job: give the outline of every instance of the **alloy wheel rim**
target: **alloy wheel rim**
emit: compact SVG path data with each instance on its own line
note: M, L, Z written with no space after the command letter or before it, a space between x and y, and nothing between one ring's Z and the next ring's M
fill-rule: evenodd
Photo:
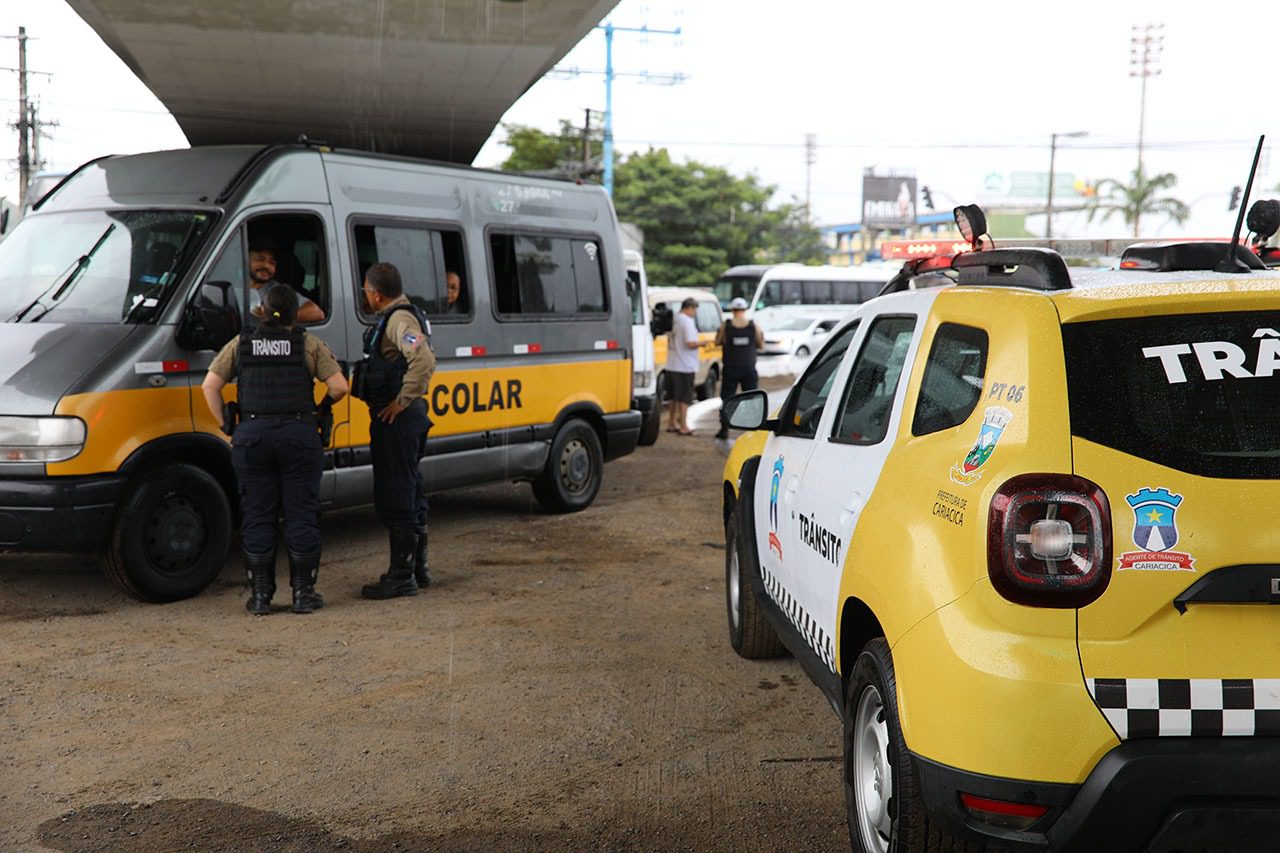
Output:
M893 772L888 753L889 733L881 696L876 686L868 685L861 694L855 714L852 735L854 806L860 839L864 850L874 853L888 853L892 836L892 822Z
M740 580L740 569L737 551L730 551L728 559L728 591L731 626L734 632L738 632L741 619Z

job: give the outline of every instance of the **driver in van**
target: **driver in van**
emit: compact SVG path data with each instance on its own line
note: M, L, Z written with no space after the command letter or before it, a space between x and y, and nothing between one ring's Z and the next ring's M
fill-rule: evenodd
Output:
M250 311L256 318L262 319L264 315L263 296L276 281L279 252L275 243L268 239L259 237L250 241L249 252L249 272L250 276L248 296ZM303 324L323 322L325 314L318 304L299 293L299 304L296 321Z

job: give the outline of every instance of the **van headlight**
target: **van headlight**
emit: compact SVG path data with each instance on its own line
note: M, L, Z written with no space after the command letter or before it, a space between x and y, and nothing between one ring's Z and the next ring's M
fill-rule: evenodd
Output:
M41 463L66 461L80 453L86 440L87 430L84 421L76 417L42 417L0 416L0 463Z
M647 388L653 381L653 371L633 371L633 388Z

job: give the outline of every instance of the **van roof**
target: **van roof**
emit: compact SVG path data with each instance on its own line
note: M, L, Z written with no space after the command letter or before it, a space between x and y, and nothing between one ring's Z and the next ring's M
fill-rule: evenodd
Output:
M584 191L603 193L603 188L593 185L581 185L569 180L511 173L459 164L397 155L387 155L355 149L331 148L317 143L302 142L276 145L217 145L101 157L83 164L71 172L57 188L43 199L39 210L148 205L169 206L220 205L261 168L281 157L314 154L416 164L481 175L498 175L535 184L578 186Z
M694 298L700 301L714 301L719 307L719 301L713 292L706 289L662 286L648 288L650 302L670 301L677 299Z

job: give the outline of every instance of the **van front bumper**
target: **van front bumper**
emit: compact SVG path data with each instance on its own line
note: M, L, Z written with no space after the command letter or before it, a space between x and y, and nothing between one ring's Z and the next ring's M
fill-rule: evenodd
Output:
M104 543L117 502L124 489L125 477L85 477L75 478L14 479L0 478L0 550L76 552L96 551Z
M924 801L931 816L957 834L994 843L1011 850L1049 850L1060 853L1108 850L1162 853L1184 850L1248 853L1275 850L1280 828L1280 738L1227 737L1223 738L1157 738L1127 741L1106 754L1081 785L1028 782L969 773L915 756ZM960 800L961 792L992 799L1049 806L1049 811L1025 832L1002 829L979 822L965 810Z

